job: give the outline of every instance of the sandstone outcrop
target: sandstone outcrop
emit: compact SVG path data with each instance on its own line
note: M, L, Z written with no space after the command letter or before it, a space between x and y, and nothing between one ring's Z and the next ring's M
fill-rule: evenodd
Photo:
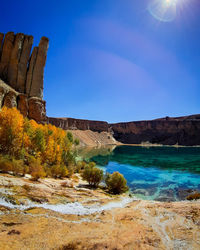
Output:
M2 104L9 108L17 107L17 96L16 92L11 90L12 91L10 91L5 95L4 100L4 104Z
M42 122L46 121L46 105L45 101L42 100L36 97L32 97L31 99L30 97L28 102L29 110L28 116L30 119L34 119L37 122L44 121Z
M196 145L200 145L200 115L195 115L191 116L171 118L169 117L148 121L141 121L124 123L110 124L115 139L123 143L132 144L140 144L146 142L154 144L173 145L178 144L176 145L192 146Z
M106 123L108 122L92 121L78 119L66 118L48 118L48 122L56 126L64 129L79 130L91 130L97 132L110 132L116 140L122 143L129 144L139 144L147 142L153 144L173 145L177 144L180 145L189 146L200 145L200 115L194 115L190 116L172 118L168 117L149 121L141 121L111 124Z
M47 121L46 114L46 102L37 97L28 97L28 95L19 93L9 86L2 81L0 79L0 108L4 106L11 108L16 107L21 112L24 117L28 117L29 119L33 119L39 123L43 123Z
M18 97L18 103L17 107L23 116L26 117L28 116L28 110L29 112L28 104L28 100L27 96L23 94L19 94Z
M70 118L56 118L48 117L48 122L52 124L65 130L69 129L72 130L77 130L75 129L84 130L91 130L95 132L108 132L109 130L109 126L107 122L101 121L95 121L78 119Z
M44 69L46 61L48 47L49 41L47 37L42 37L38 47L34 47L31 55L31 51L33 42L33 36L25 35L21 33L14 34L14 32L8 32L5 36L0 32L0 79L4 81L1 82L0 91L0 109L4 104L8 107L18 107L18 108L24 116L28 116L30 119L34 119L38 122L44 122L46 119L46 112L45 103L43 100L43 87ZM7 84L8 86L4 85ZM10 88L9 90L8 85Z
M42 99L43 97L43 85L44 69L44 65L45 67L47 53L49 41L48 38L44 37L42 37L38 48L38 51L36 59L35 64L33 71L32 82L30 90L30 96L38 97Z
M25 86L26 86L27 67L30 58L30 54L33 42L33 37L31 36L27 36L27 34L24 38L24 41L22 50L20 59L18 65L17 85L16 88L19 92L26 93L27 93L26 90Z

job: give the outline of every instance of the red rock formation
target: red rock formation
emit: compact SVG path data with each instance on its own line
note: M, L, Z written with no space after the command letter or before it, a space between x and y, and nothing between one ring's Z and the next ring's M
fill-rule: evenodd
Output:
M28 116L30 119L34 119L38 122L44 122L46 119L46 115L45 102L42 100L43 96L43 86L44 68L46 60L49 40L45 37L42 37L39 46L34 48L31 57L30 54L33 42L33 37L25 35L21 33L16 34L16 35L12 32L8 32L5 36L4 42L3 40L4 36L1 32L0 35L0 78L5 82L1 83L0 90L0 109L2 104L8 107L18 107L18 108L24 116ZM5 83L11 87L5 86Z
M0 33L0 57L1 59L2 48L4 35L3 33Z
M6 91L4 88L0 86L0 110L1 108L2 107L4 98Z
M11 55L13 47L14 39L15 37L13 32L8 32L5 36L5 37L2 50L0 65L0 78L6 82L7 84L8 82L8 69Z
M42 101L42 100L38 98L33 97L28 100L29 111L28 114L29 119L33 119L37 122L45 122L46 120L46 105L45 101Z
M99 121L84 120L80 119L66 118L55 118L49 117L48 120L48 122L52 124L65 130L69 129L72 130L78 129L81 130L91 130L97 132L101 132L106 131L106 133L109 129L109 126L107 122Z
M127 144L140 144L146 142L154 144L173 145L177 144L182 145L191 146L196 145L200 145L200 115L192 115L194 116L171 118L167 117L165 118L149 121L144 121L132 122L113 124L109 124L105 122L84 120L68 118L48 118L48 122L56 126L66 130L78 129L81 130L90 130L99 132L106 131L111 131L115 139L120 142Z
M29 61L30 55L31 50L33 42L33 38L34 37L25 35L24 40L24 41L20 58L18 65L17 83L16 89L20 92L23 93L25 93L26 89L26 85L27 67Z
M123 123L114 124L110 124L115 139L123 143L132 144L139 144L145 142L167 145L176 145L174 144L190 146L196 145L200 145L200 115L195 115L195 116L172 118L167 117L160 119L149 121L142 121Z
M26 83L26 87L25 91L28 96L30 96L31 89L32 85L32 81L34 68L35 65L38 52L38 47L34 47L30 60L30 61L27 74Z
M28 104L28 100L27 96L23 94L19 94L18 97L18 102L17 107L20 111L23 116L26 117L28 116L28 111L29 109Z
M16 89L17 81L18 69L18 65L22 49L22 46L24 38L24 34L20 33L16 34L13 47L12 50L9 62L8 70L8 74L7 77L9 85L14 88L14 89L18 91L17 87Z
M9 108L17 107L17 96L16 92L11 90L12 91L10 91L6 94L4 98L4 103L2 104Z
M44 68L46 61L47 52L49 44L49 39L45 37L42 37L40 42L39 44L37 56L33 70L33 74L31 87L30 92L30 96L38 97L42 99L43 97L43 82L44 72Z

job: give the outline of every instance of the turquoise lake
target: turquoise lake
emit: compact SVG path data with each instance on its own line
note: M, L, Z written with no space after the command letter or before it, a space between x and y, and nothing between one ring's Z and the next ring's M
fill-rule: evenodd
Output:
M117 147L109 147L105 148L84 150L81 153L86 160L90 160L96 162L96 164L106 172L112 173L112 172L117 171L123 174L126 179L131 192L138 198L163 201L173 201L184 200L189 194L197 191L200 192L200 147L147 147L125 146L119 146Z

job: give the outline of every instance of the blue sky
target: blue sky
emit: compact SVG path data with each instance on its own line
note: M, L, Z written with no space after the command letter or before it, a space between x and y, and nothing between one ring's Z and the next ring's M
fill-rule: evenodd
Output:
M200 113L200 27L200 0L178 0L176 14L171 22L162 22L150 14L148 7L154 0L60 0L54 1L50 0L20 1L9 0L1 3L0 32L14 31L34 35L34 45L38 44L41 36L49 36L50 44L45 71L44 88L44 98L47 103L47 115L57 117L70 117L97 120L104 120L110 122L130 121L157 118L165 116L177 116Z

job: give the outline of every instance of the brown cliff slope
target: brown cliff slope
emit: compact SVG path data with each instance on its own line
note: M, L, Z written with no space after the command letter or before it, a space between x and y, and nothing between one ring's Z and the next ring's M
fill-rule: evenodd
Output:
M148 142L153 144L174 145L176 144L186 146L191 146L200 145L200 115L194 115L190 116L171 118L168 117L154 120L146 121L141 121L124 123L110 124L110 126L112 129L115 139L123 143L132 144L140 144L144 142Z

